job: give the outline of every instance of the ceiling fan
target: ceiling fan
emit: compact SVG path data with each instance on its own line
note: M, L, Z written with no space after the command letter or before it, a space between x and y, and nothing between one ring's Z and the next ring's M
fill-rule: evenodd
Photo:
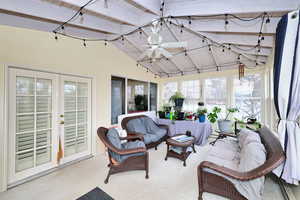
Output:
M160 34L161 27L158 21L157 20L152 22L151 32L147 40L148 41L147 48L141 55L139 58L139 60L143 60L146 56L147 57L154 61L154 60L159 58L162 56L168 58L172 57L172 54L168 51L165 49L180 48L186 48L187 46L187 42L169 42L163 43L162 41L162 37Z

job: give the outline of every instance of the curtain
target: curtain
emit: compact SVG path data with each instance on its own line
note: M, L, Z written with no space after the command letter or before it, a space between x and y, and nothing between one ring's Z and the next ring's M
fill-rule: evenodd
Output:
M274 64L274 98L276 111L279 117L278 130L279 139L286 155L286 159L284 163L274 170L275 174L283 179L288 183L297 185L300 180L300 129L297 120L300 114L300 38L299 31L300 19L299 10L289 13L283 17L278 24L276 32L276 40Z

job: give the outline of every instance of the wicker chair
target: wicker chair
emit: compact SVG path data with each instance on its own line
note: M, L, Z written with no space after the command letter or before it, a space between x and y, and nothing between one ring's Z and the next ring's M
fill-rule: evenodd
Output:
M128 135L140 135L138 136L143 137L143 134L141 133L130 133L130 132L127 127L127 123L131 120L144 117L148 117L144 115L138 115L136 116L126 117L122 120L121 124L122 128L126 130ZM162 125L156 124L158 127L163 128L167 130L167 134L166 135L156 142L151 142L153 143L146 144L147 149L153 148L154 146L155 150L157 150L157 146L168 138L168 134L169 128L167 125Z
M231 182L223 177L208 172L204 170L206 168L211 169L224 175L228 177L242 181L247 181L261 177L266 175L278 166L285 160L285 156L283 150L279 141L269 129L264 127L259 130L259 134L262 142L267 152L267 158L264 164L263 164L257 168L247 172L240 172L224 167L218 165L214 163L207 161L202 162L198 167L198 174L199 196L199 200L202 200L202 194L205 192L213 193L222 196L226 197L233 200L246 200L246 198L239 193Z
M118 149L110 143L110 142L107 137L108 128L101 127L97 129L97 133L100 139L109 150L117 154L121 155L125 155L139 153L145 153L142 155L134 156L130 157L125 160L121 162L116 161L108 152L109 159L109 162L108 167L110 168L107 177L104 182L107 184L109 180L110 175L115 174L121 172L133 170L145 170L146 172L146 177L144 178L148 179L149 178L148 174L149 170L149 157L146 148L124 149ZM138 135L132 135L132 134L126 137L120 137L121 140L143 140L143 138Z

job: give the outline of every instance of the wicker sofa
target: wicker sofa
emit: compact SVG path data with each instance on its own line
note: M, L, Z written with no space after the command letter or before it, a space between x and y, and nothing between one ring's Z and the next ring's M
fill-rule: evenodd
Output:
M126 130L129 135L138 135L143 138L147 149L152 148L154 147L156 150L158 145L164 141L165 141L168 136L168 133L169 129L167 125L159 125L155 123L152 119L147 116L143 115L139 115L135 116L126 117L122 120L121 124L122 128Z
M228 167L228 164L220 163L215 159L209 160L209 158L199 164L197 171L198 173L199 197L199 200L202 200L202 193L207 192L212 193L235 200L239 200L254 199L244 196L241 192L237 186L250 183L252 180L251 187L259 187L255 185L258 182L264 183L264 176L269 173L278 166L284 161L285 157L284 153L278 139L275 136L268 128L262 127L258 132L261 142L265 150L265 158L263 163L256 167L248 171L244 171L238 170L232 167ZM224 151L219 153L219 157L220 156L226 157L226 148ZM231 135L224 135L224 138L230 140ZM231 142L241 139L237 136L235 139L231 138ZM212 150L218 146L218 140L212 148ZM246 160L250 158L246 156Z

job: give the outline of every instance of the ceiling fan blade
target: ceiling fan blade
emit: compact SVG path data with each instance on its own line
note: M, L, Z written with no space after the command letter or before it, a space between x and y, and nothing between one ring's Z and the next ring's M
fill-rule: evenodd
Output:
M166 43L162 43L160 46L164 48L186 48L187 46L187 42L168 42Z
M164 49L163 48L159 48L160 52L164 57L169 58L173 56L173 55Z
M154 52L154 57L156 58L160 58L161 54L161 48L157 48Z
M141 60L145 58L146 57L152 58L151 57L153 53L153 50L152 49L148 49L146 50L139 56L138 60Z

